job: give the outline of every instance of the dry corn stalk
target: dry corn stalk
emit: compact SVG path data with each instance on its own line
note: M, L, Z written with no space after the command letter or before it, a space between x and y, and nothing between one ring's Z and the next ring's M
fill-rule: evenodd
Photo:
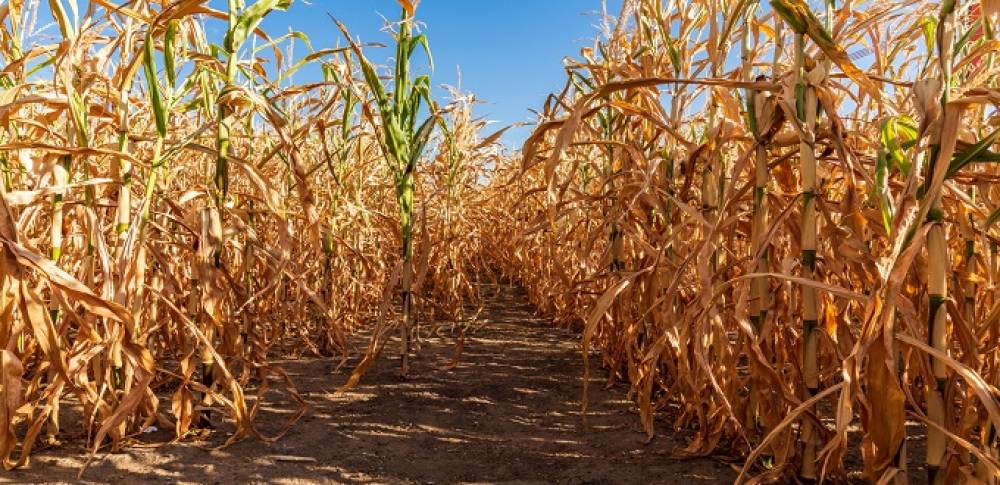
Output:
M943 484L977 474L991 477L997 470L992 429L997 419L996 348L988 338L996 328L995 289L967 281L989 281L996 269L973 250L994 245L995 174L997 120L990 59L996 48L977 8L926 3L829 4L826 15L816 15L800 0L774 0L771 9L750 10L747 3L644 1L628 2L628 14L568 69L568 88L551 98L520 159L505 166L520 191L508 196L507 229L487 234L505 272L524 284L543 312L582 330L585 350L596 347L610 375L630 381L645 429L652 434L653 414L668 407L677 425L695 429L688 453L735 452L748 456L744 472L760 480L844 478L846 454L861 455L867 479L906 481L906 419L928 429L928 470ZM612 175L588 169L611 136L622 155L622 169ZM600 235L617 227L626 236L623 255ZM620 256L628 272L606 272L605 260ZM774 65L772 80L752 75L753 67ZM603 133L602 120L613 116L621 121L614 133ZM705 172L726 181L722 190L698 178ZM958 305L946 296L948 287L962 290ZM860 447L850 438L851 425L860 425ZM742 41L739 63L727 50ZM790 29L773 29L776 16Z
M372 327L402 254L384 249L399 242L400 219L395 188L383 182L393 174L380 149L382 134L368 116L379 96L359 78L363 69L347 48L313 49L299 34L270 38L259 27L262 16L288 6L288 1L230 2L228 12L216 11L203 1L113 3L106 1L51 0L47 5L60 29L55 43L41 42L31 23L38 2L7 2L0 11L0 58L6 67L0 81L0 165L3 181L0 215L0 357L0 456L6 469L24 465L42 432L55 441L68 431L89 436L92 449L121 447L132 434L154 424L174 430L180 440L199 427L224 426L231 440L262 436L253 422L271 387L279 384L296 405L278 435L285 433L306 409L290 380L272 361L277 356L349 354L347 334ZM486 223L482 190L459 203L409 201L427 231L410 245L418 258L414 287L438 316L458 318L479 274L486 268L480 241L465 236L459 259L443 238L471 234ZM452 168L449 185L453 201L477 187L496 139L482 139L468 105L463 114L445 125L461 137L455 144L461 163ZM291 74L312 62L322 67L325 83L293 84ZM205 31L212 22L227 25L223 49L214 47ZM442 179L410 179L410 192L438 192ZM74 431L59 428L70 407L85 417ZM292 56L293 46L309 50L305 55Z

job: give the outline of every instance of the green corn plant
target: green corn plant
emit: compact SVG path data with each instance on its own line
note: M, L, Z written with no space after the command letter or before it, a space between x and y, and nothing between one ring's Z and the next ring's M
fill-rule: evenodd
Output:
M67 57L55 72L57 83L62 85L67 99L69 119L66 125L67 133L67 140L75 140L79 146L87 146L87 116L86 103L83 96L77 89L79 81L72 72L73 57ZM50 235L50 259L58 264L63 252L64 192L56 192L52 198L52 219ZM60 0L49 0L49 6L63 37L72 45L79 36L78 28L70 19ZM55 186L63 186L69 183L72 175L73 156L68 154L60 157L60 162L53 166L52 179ZM58 319L58 309L53 305L50 309L53 322ZM70 53L76 54L71 48Z
M430 78L425 75L411 79L410 68L411 59L418 47L422 47L433 66L426 35L413 33L414 9L405 2L398 31L395 35L396 51L391 93L388 85L383 83L374 66L364 55L359 45L353 41L344 26L337 22L359 60L365 80L377 106L381 131L379 138L380 146L393 178L400 219L402 271L401 288L403 319L401 327L401 373L404 377L409 373L410 332L413 320L413 246L415 179L417 165L437 122L438 116L434 111L434 104L430 97ZM428 104L431 114L418 125L418 121L424 101Z
M152 29L147 32L144 43L143 60L143 66L150 106L153 116L156 133L150 169L146 177L141 207L139 215L140 224L138 228L140 232L150 221L150 210L155 194L156 185L165 165L164 148L168 132L168 117L172 106L173 89L176 79L176 74L173 70L175 63L173 48L173 39L176 34L177 23L171 21L165 33L164 40L164 62L166 66L166 82L164 87L157 74L155 37Z
M237 87L240 64L239 53L250 36L266 15L275 10L286 10L292 4L291 0L260 0L247 7L243 0L228 0L228 22L223 45L222 53L225 63L225 71L223 75L223 86L217 97L216 125L217 129L216 143L217 155L214 176L215 205L220 219L228 196L229 188L229 166L228 162L231 146L231 132L236 121L232 117L233 111L230 107L230 96ZM217 268L222 266L222 245L215 251L215 261Z
M67 41L70 47L66 56L54 72L57 79L56 84L62 86L66 96L69 116L66 125L66 140L79 147L86 148L89 144L88 110L85 91L81 91L82 84L81 80L73 68L74 62L79 59L80 50L75 47L80 35L79 26L71 20L60 0L50 0L49 5L61 34ZM65 192L60 190L52 195L52 217L50 235L50 260L58 266L63 255L63 234L66 216L64 204ZM75 163L82 166L80 172L86 172L86 159L74 160L74 156L69 153L60 157L60 162L53 165L52 176L53 184L58 187L67 185L71 182ZM59 408L57 404L50 412L47 433L49 442L56 442L55 437L59 430ZM56 299L52 298L49 303L49 318L57 326L60 318L60 308ZM88 190L86 204L87 210L93 211L93 193ZM93 245L88 238L88 257L92 257ZM50 369L48 377L51 381L55 376L54 370Z
M292 0L259 0L247 7L243 0L228 0L227 29L221 51L225 66L222 85L215 100L216 146L217 153L213 177L214 206L202 214L203 227L211 232L198 239L201 245L207 245L210 241L216 245L210 248L200 247L201 252L210 251L216 269L222 269L225 244L225 226L224 213L230 189L229 160L231 149L231 133L238 121L235 117L235 111L231 106L238 94L238 76L240 72L240 52L251 35L266 15L275 10L287 10ZM202 382L207 388L213 385L214 359L210 349L205 345L202 349ZM207 326L208 340L214 338L213 327ZM203 425L208 418L207 412L203 417ZM202 90L206 94L211 90Z
M326 282L323 287L324 291L332 292L332 267L334 255L334 247L333 234L341 229L338 219L343 199L348 196L346 179L349 175L351 150L358 145L359 134L355 132L352 118L360 101L348 79L344 79L336 70L327 65L323 65L324 80L337 84L340 88L339 95L342 103L339 127L335 126L331 129L325 124L320 125L319 133L323 153L328 171L336 186L333 191L330 205L328 226L322 237L321 246L325 256L324 271ZM345 52L344 59L349 62L350 54ZM332 136L327 136L327 130L332 131Z
M333 221L340 209L346 183L347 171L350 165L351 150L358 144L358 133L354 132L352 118L360 101L351 85L349 79L345 79L333 69L323 65L324 79L340 86L340 96L342 104L339 128L331 130L333 136L325 135L328 129L327 125L321 125L320 132L323 151L327 168L338 190L334 191L330 217L331 231L335 230ZM350 60L349 55L345 54L345 60Z
M141 244L152 217L151 209L157 196L158 185L170 183L170 163L191 140L199 135L202 130L190 134L183 140L167 145L170 128L170 114L176 111L178 104L192 88L203 79L204 71L196 71L184 80L179 79L180 65L187 51L180 38L182 19L166 19L164 26L153 24L148 28L143 45L142 67L155 129L155 136L149 170L145 175L141 201L135 223L126 218L127 227L126 238L133 246L123 251L127 257L132 253L136 244ZM197 300L201 292L197 276L199 272L195 267L192 271L192 289L186 302L186 310L194 322L198 320L200 305ZM217 241L221 234L220 226L211 222L218 222L217 212L205 209L201 215L207 216L209 223L203 224L202 228L210 228ZM162 36L162 78L157 63L157 37ZM211 351L202 345L202 359L211 361ZM202 375L207 387L211 385L210 370ZM201 425L207 425L208 411L201 413ZM211 338L211 329L207 327L203 331ZM205 394L204 401L206 405L211 404ZM209 239L201 237L202 244Z
M119 237L119 258L128 257L127 241L141 241L144 230L149 221L150 210L163 160L162 154L167 132L167 114L170 108L170 93L165 96L156 73L154 25L147 32L144 40L142 61L143 73L146 83L150 109L152 112L156 129L156 139L148 173L146 173L145 182L138 224L133 226L131 219L131 191L132 168L128 162L119 162L119 168L122 179L122 187L119 197L116 231ZM120 342L113 342L111 349L111 379L115 389L122 389L124 384L123 353ZM119 145L122 150L126 149L128 136L125 125L121 125L119 135ZM175 35L176 23L172 22L167 35ZM122 89L122 97L127 98L128 82ZM127 121L127 115L121 113L119 121ZM125 287L128 283L123 280L120 286ZM174 74L167 74L172 81Z

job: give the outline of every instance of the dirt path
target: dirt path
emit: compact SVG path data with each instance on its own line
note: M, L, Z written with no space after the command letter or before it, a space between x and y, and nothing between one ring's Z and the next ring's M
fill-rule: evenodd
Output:
M220 450L208 449L224 441L223 432L204 443L173 444L149 448L132 447L119 454L99 456L83 478L96 482L137 483L161 482L236 483L449 483L472 482L544 483L731 483L735 475L729 465L709 459L676 460L669 453L684 444L661 422L658 438L646 446L633 406L623 399L624 389L602 390L602 372L594 372L588 430L581 425L579 406L582 365L574 336L535 318L522 292L504 287L481 314L486 323L467 339L461 364L451 370L440 370L453 358L453 339L426 339L409 381L396 378L397 359L383 357L353 393L335 396L329 392L345 380L346 371L333 376L331 360L303 360L283 363L312 409L281 441L271 444L251 439ZM36 452L28 469L0 474L0 481L27 482L74 482L83 453L79 438L59 448ZM270 408L257 420L263 428L280 421L287 409ZM148 440L170 440L168 432L149 434Z

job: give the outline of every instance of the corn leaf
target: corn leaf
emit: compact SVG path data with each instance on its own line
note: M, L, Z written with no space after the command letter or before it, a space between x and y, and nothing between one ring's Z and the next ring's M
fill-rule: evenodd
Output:
M150 33L147 33L144 48L144 71L149 91L151 106L154 115L157 132L161 138L165 138L167 133L167 126L168 106L162 94L160 84L156 73L154 43Z

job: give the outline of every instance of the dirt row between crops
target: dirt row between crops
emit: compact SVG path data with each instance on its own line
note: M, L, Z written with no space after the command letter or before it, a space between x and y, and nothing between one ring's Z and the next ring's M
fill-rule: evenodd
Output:
M582 366L576 337L535 317L522 292L511 287L494 288L480 319L482 325L466 338L462 359L454 369L445 369L455 353L453 338L426 338L408 381L397 378L397 358L385 356L353 392L337 395L331 392L346 379L346 370L333 375L337 361L318 359L283 362L311 409L285 437L273 444L250 439L219 450L227 435L221 431L204 441L154 446L171 438L166 430L143 435L144 443L117 454L100 454L83 477L88 482L140 483L161 482L216 483L451 483L473 482L542 483L731 483L735 475L730 465L713 459L680 460L671 456L684 442L663 423L656 439L647 445L632 404L624 399L624 388L603 389L603 372L594 372L587 426L582 425L579 412ZM74 482L84 454L82 438L66 437L62 446L36 452L29 468L0 475L0 480L19 482ZM291 408L278 405L266 409L257 422L264 431L276 428Z

